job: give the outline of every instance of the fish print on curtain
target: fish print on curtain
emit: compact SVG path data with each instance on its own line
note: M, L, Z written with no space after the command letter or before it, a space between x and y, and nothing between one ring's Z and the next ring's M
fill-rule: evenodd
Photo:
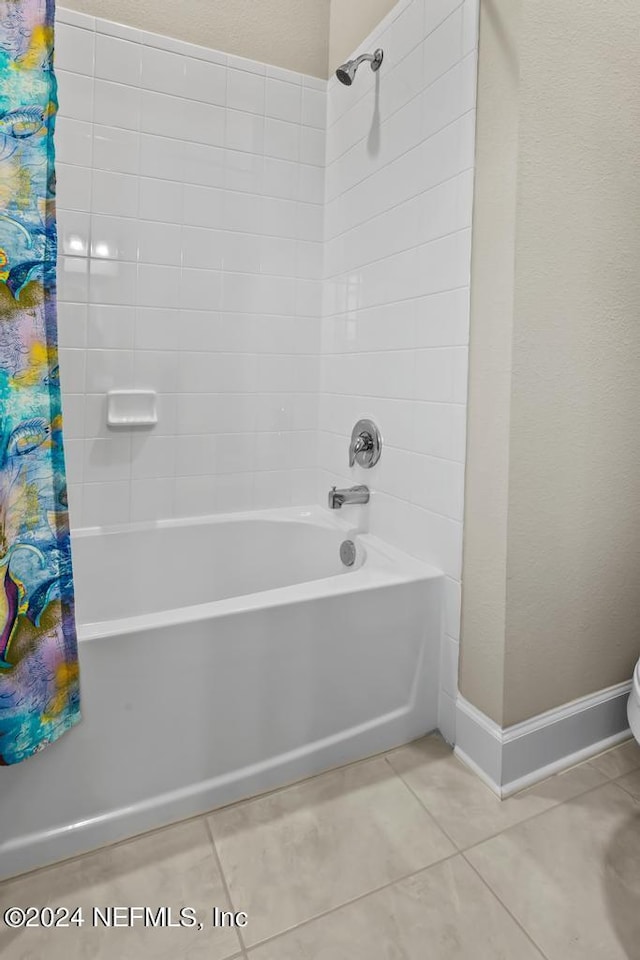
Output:
M53 137L57 102L53 60L54 0L0 0L0 764L7 765L22 761L59 737L80 719L77 648L57 351L55 178Z

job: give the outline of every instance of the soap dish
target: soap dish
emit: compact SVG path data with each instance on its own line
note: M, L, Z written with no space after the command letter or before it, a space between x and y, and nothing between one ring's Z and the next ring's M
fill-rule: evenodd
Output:
M157 405L157 396L155 391L149 390L113 390L108 392L107 415L108 426L116 427L152 426L158 422Z

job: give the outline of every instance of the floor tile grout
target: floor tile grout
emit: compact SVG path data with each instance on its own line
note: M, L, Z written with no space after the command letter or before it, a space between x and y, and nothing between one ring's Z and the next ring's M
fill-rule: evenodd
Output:
M593 792L608 786L615 782L608 779L603 782L582 790L551 806L534 814L507 826L501 830L488 836L465 847L459 850L463 854L470 851L475 848L517 828L523 824L528 823L546 815L573 801L583 797Z
M617 781L623 778L619 778L616 780L612 780L608 782L613 785L623 792L626 796L628 796L637 803L640 804L640 799L637 794L633 793ZM628 776L627 774L623 774L622 777ZM633 773L638 771L629 771Z
M331 908L299 922L277 933L258 941L246 949L250 951L279 939L286 935L309 925L315 921L325 919L338 911L364 900L383 891L428 871L461 855L459 850L455 850L454 852L414 871L410 872L343 902Z
M427 807L423 801L413 788L407 782L404 778L393 766L388 757L384 757L393 772L401 781L418 802L422 808L436 826L452 844L459 854L462 848L459 845L448 832L439 822L433 813Z
M463 851L461 855L466 863L473 871L489 892L492 897L499 903L523 933L544 960L549 960L547 955L524 926L503 901L481 873L469 859Z
M208 816L204 817L205 826L211 845L214 858L218 868L228 902L232 911L237 913L236 906L231 896L231 892L217 847L214 832ZM242 934L241 929L237 927L236 932L241 948L241 956L246 958L246 946Z
M423 800L404 779L403 775L397 772L390 762L392 768L413 794L438 827L454 845L459 853L463 854L467 851L498 837L522 824L538 818L549 812L586 794L615 782L612 778L606 778L603 782L587 788L576 793L565 799L558 802L547 808L506 826L502 829L468 845L460 845L447 831L440 823L436 815L430 811ZM539 783L547 782L557 776L561 776L578 767L583 765L590 764L588 760L569 768L561 773L554 775ZM502 800L494 796L497 803L506 802L509 798ZM491 793L490 789L484 783L483 785L488 792ZM533 790L536 785L534 784L526 790ZM525 789L520 795L527 792ZM469 771L474 776L473 771Z

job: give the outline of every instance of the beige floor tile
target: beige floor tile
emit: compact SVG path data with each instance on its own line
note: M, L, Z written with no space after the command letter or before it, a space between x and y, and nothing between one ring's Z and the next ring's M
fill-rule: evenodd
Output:
M0 902L5 906L82 906L87 920L82 928L9 930L0 926L0 955L5 960L133 960L223 960L241 950L234 930L211 929L210 919L212 906L229 907L204 819L186 822L86 856L0 885ZM94 928L90 920L92 906L130 906L171 907L176 911L185 906L195 907L205 927L200 933L192 929Z
M592 759L590 763L609 779L615 779L640 768L640 745L632 739Z
M490 891L461 857L456 857L353 903L250 951L250 960L531 960L542 960L542 956Z
M454 756L449 746L436 734L390 753L387 758L394 768L417 795L445 832L463 849L554 806L567 799L606 781L603 774L586 764L570 769L502 802L465 766Z
M249 913L249 926L244 932L245 942L252 944L284 931L297 924L454 853L453 846L382 757L331 772L276 793L213 813L210 818L218 850L235 908Z
M640 804L613 783L606 785L574 799L483 843L466 854L507 907L528 932L549 960L631 960L640 956Z

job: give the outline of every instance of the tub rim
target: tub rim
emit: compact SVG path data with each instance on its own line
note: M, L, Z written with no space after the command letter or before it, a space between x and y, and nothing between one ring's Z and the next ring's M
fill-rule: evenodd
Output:
M364 550L364 562L360 567L324 577L246 594L120 618L77 624L78 641L82 643L166 627L185 626L191 623L263 609L280 607L338 595L364 592L398 584L438 579L444 576L442 571L404 552L373 535L361 532L348 520L335 516L318 506L277 508L265 510L137 522L118 526L80 528L75 535L85 538L186 527L265 520L274 523L295 523L318 526L355 538Z

